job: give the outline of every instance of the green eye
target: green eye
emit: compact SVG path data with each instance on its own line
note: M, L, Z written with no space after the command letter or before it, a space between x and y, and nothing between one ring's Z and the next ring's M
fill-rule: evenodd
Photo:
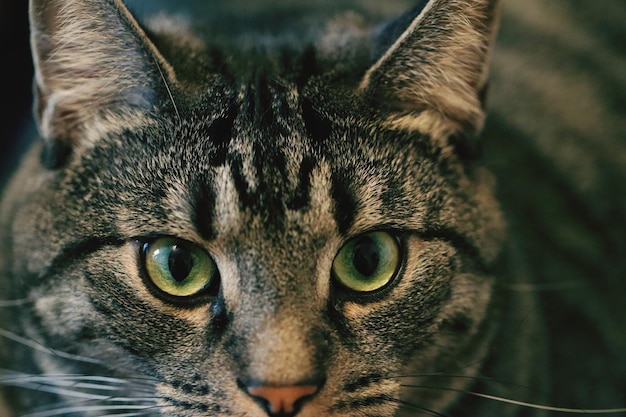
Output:
M203 250L191 244L172 238L160 238L146 245L144 250L145 256L145 268L150 279L160 290L170 295L180 297L186 297L194 295L209 287L217 275L217 268L211 257Z
M401 260L399 244L395 237L385 232L371 232L351 240L344 245L334 260L332 268L334 276L344 287L357 292L369 292L377 290L383 287L391 281L397 272Z

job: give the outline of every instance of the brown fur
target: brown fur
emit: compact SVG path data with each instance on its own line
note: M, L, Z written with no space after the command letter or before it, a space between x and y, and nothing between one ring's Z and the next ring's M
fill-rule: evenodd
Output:
M248 17L250 3L186 2L175 6L199 8L187 15L143 14L138 4L128 10L119 0L30 0L37 103L34 110L40 134L4 191L0 213L0 290L5 301L0 322L0 392L12 417L40 410L63 415L91 405L82 415L133 414L196 417L269 417L271 407L253 392L289 391L315 392L295 404L291 417L470 416L537 416L569 409L622 407L624 326L608 312L622 312L616 293L605 307L599 287L622 284L608 271L613 250L602 237L623 248L623 233L605 230L598 217L622 212L620 179L624 175L618 136L621 118L604 106L598 81L571 94L592 104L604 122L582 127L577 108L564 99L562 120L552 129L546 120L536 128L530 121L555 112L547 99L530 108L520 104L534 93L522 58L509 50L511 32L516 23L542 20L537 4L502 3L503 43L494 52L493 102L484 99L500 12L497 0L431 0L380 27L392 2L363 2L361 15L337 1L310 8L276 0L271 6L276 19ZM209 258L219 272L199 294L181 298L159 289L149 271L147 248L164 238L177 239L181 248L192 247ZM373 231L387 233L398 245L401 260L389 282L371 293L346 286L334 268L338 253ZM606 167L587 165L580 173L572 155L564 150L563 130L586 137L572 148L595 146ZM544 285L578 285L584 290L538 294ZM485 158L477 161L472 151L484 126ZM547 156L555 170L532 171L538 155ZM585 375L573 379L563 358L573 359ZM563 331L566 314L577 314L575 332ZM578 256L546 262L566 249ZM604 204L602 185L618 190ZM553 58L549 56L527 71L538 71ZM598 44L593 38L584 44L590 54ZM572 30L560 19L552 30ZM176 270L178 259L168 258L165 267ZM600 351L603 360L585 360ZM608 54L602 62L622 62ZM578 391L597 397L584 401ZM548 86L538 94L553 95Z

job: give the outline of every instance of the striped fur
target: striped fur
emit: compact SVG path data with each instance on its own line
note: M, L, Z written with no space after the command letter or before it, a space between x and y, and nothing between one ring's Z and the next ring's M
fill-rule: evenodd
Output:
M456 0L364 2L351 11L346 2L319 2L315 8L276 0L258 7L242 0L224 4L190 1L176 5L182 13L157 13L173 4L127 2L130 10L119 0L30 0L37 103L34 109L40 135L4 192L0 214L0 412L5 401L6 415L320 417L546 415L545 407L589 409L622 407L624 326L609 312L621 312L618 301L606 307L587 277L618 252L626 235L604 229L602 215L623 214L619 179L624 177L618 136L624 120L604 107L603 81L595 80L560 102L558 132L528 121L556 114L550 88L533 89L533 80L557 59L546 51L528 71L524 55L536 47L519 43L527 25L542 26L541 1ZM184 299L169 295L150 282L143 247L161 237L178 238L210 255L219 272L210 289ZM372 231L388 231L399 244L401 260L396 277L381 289L363 294L346 289L332 272L334 259L347 241ZM295 403L295 411L276 414L248 388L257 385L272 387L315 385L318 392ZM560 344L547 334L570 341L577 335L563 331L563 321L573 313L601 341ZM563 355L571 355L586 373L570 385L561 382L569 370ZM616 56L598 53L611 79L623 86ZM602 169L574 156L588 145L608 165ZM600 285L624 286L607 265L596 278ZM585 290L537 295L542 286L572 285ZM574 43L591 54L601 41L580 36ZM548 33L572 33L569 21L556 19ZM474 160L479 135L484 130L484 160ZM575 132L589 140L566 144L561 133ZM582 115L573 102L593 103L596 113ZM606 355L604 361L581 362L597 348ZM562 0L548 0L559 12L572 11ZM597 365L607 378L600 382L590 377ZM607 235L617 246L591 245ZM588 75L566 72L573 85ZM502 11L501 43L493 44ZM489 100L485 100L490 67L493 71ZM604 202L602 186L616 188ZM577 392L592 392L597 398L576 397ZM518 104L532 97L535 108ZM576 51L560 50L569 60ZM581 208L565 210L563 201Z

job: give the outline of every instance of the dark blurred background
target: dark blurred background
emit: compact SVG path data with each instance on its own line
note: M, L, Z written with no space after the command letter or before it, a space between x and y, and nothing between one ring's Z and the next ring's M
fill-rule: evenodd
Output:
M19 135L31 121L31 82L33 73L29 49L28 14L27 16L28 2L24 0L0 0L0 38L3 43L0 62L2 66L2 103L0 113L0 185L8 171L16 162L15 152L23 145L19 138L24 135Z

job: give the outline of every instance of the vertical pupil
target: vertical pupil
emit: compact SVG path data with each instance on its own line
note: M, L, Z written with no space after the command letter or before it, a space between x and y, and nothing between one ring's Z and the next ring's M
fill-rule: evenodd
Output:
M171 274L175 281L180 282L184 281L189 275L193 267L193 258L190 252L186 248L178 246L174 246L171 251L168 260L168 266Z
M374 274L378 268L380 260L380 255L374 240L368 237L364 237L355 245L353 253L353 264L356 270L362 275L368 277Z

